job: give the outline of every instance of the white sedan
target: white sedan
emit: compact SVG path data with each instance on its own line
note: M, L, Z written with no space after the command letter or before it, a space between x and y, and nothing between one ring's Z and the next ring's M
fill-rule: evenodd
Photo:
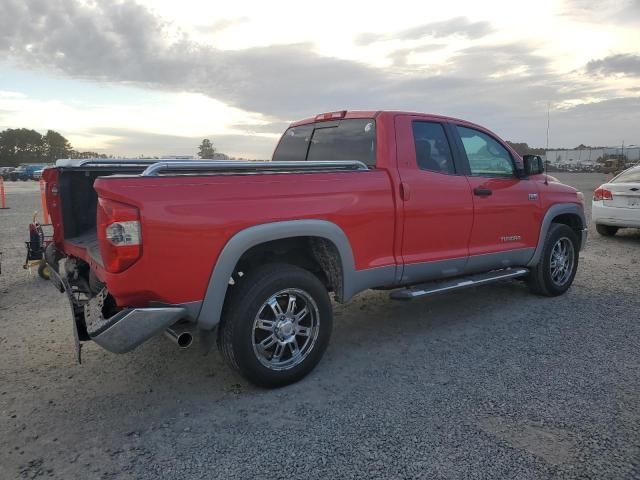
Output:
M636 166L626 170L608 182L597 188L594 192L592 206L592 219L599 234L606 236L615 235L619 228L640 228L640 166Z

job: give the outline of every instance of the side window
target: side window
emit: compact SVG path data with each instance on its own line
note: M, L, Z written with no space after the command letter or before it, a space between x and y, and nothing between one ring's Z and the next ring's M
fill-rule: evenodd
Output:
M471 175L476 176L502 177L507 176L513 176L514 169L510 153L498 142L490 136L477 130L461 126L457 126L457 130L460 136L470 165Z
M310 140L313 132L313 124L309 125L304 125L296 127L292 127L287 130L280 141L274 153L272 161L304 161L306 158Z
M455 173L450 147L442 124L430 122L414 121L412 125L417 163L420 169L441 173L451 174Z

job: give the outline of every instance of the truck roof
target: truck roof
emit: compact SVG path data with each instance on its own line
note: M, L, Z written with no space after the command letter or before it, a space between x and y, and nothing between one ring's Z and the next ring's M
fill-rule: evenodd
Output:
M392 116L399 115L421 116L444 121L452 121L459 122L486 130L487 128L464 119L429 113L409 111L391 110L341 110L343 111L338 111L323 113L297 121L292 122L288 127L292 127L314 123L320 120L323 115L340 114L342 115L334 119L350 119L375 118L382 114L387 114Z

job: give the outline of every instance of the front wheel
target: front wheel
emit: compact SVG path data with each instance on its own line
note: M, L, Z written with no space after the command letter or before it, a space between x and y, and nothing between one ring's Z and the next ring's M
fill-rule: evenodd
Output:
M232 290L225 306L218 334L218 344L227 362L252 383L265 387L279 387L298 381L310 372L320 360L329 342L332 328L332 308L326 288L318 278L310 272L296 266L284 264L272 264L260 267L244 276Z
M532 267L528 279L528 284L532 292L545 296L556 296L565 293L571 285L577 271L579 255L579 242L576 234L568 225L552 223L547 234L542 253L537 265Z

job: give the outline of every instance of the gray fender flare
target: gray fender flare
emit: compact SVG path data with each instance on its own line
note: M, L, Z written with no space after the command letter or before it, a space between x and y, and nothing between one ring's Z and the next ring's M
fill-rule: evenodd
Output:
M219 321L229 282L235 267L243 254L252 247L270 241L303 236L320 237L332 242L339 253L343 276L343 296L349 298L352 294L355 266L352 250L347 236L340 227L330 221L310 219L276 222L257 225L242 230L231 237L222 250L212 272L197 320L199 327L205 330L209 330L215 327Z
M539 262L547 235L549 229L554 218L564 214L572 214L577 216L581 219L582 229L586 229L587 225L585 218L584 211L581 207L573 203L563 203L551 206L544 215L541 227L539 239L533 256L527 265L528 266L534 266ZM585 247L581 244L581 248Z

